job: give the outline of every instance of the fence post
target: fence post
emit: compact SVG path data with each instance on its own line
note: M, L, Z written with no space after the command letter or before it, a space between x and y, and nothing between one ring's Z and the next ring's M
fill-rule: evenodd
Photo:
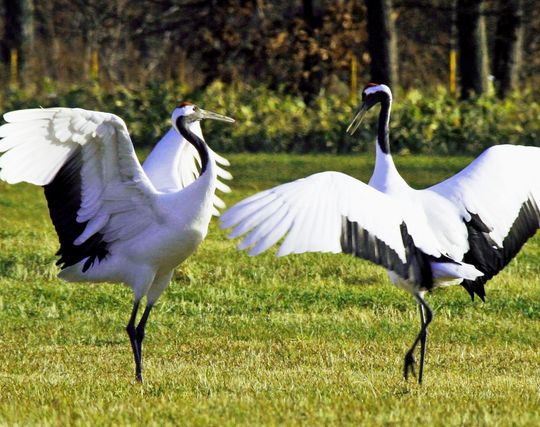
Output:
M450 50L449 65L449 91L451 95L456 95L457 91L456 77L457 63L457 56L456 51L454 47L453 46Z
M456 38L456 0L452 0L451 3L450 43L449 62L449 91L452 96L455 96L457 93L457 61Z
M19 63L18 53L17 49L13 48L10 51L10 84L14 86L17 86L19 81L18 70Z
M90 75L92 80L98 80L99 74L99 59L97 50L92 50L91 53L91 64Z
M358 63L355 55L351 53L351 65L350 88L350 101L355 103L356 99L358 90Z

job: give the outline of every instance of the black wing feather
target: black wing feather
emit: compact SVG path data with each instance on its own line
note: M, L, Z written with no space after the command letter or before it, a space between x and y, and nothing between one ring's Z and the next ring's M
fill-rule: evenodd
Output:
M463 261L472 264L485 275L473 280L463 280L462 285L469 293L473 300L476 293L483 301L485 297L484 284L506 266L517 254L522 247L536 232L540 226L540 211L535 201L530 197L522 206L508 234L504 239L502 247L498 247L489 235L489 229L478 215L471 214L471 220L466 223L470 250L465 255Z
M88 258L83 267L83 273L92 266L96 259L100 262L108 253L107 245L101 233L97 233L80 245L73 245L74 240L85 230L87 222L81 223L76 220L81 203L81 178L82 156L81 149L79 146L76 151L62 167L51 182L43 187L48 204L50 216L59 238L60 248L57 253L60 257L57 263L63 269Z
M344 253L348 253L373 262L386 268L394 272L404 279L417 284L422 289L429 290L433 288L433 276L430 262L436 260L436 258L423 252L415 246L413 238L408 232L406 224L403 222L400 227L401 233L406 255L406 262L402 261L396 252L380 239L366 231L356 222L350 221L344 216L342 222L341 245ZM445 257L440 259L442 262L454 262Z

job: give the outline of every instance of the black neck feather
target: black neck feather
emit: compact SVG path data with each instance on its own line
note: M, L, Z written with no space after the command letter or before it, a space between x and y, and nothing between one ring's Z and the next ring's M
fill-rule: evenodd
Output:
M390 154L389 131L389 125L390 107L391 103L389 97L385 94L384 98L381 101L381 107L379 115L378 126L378 130L377 141L382 152L386 154Z
M208 150L205 142L199 137L190 130L188 118L186 116L178 117L176 124L179 131L183 137L195 147L199 154L201 161L201 175L205 172L208 164L209 159Z

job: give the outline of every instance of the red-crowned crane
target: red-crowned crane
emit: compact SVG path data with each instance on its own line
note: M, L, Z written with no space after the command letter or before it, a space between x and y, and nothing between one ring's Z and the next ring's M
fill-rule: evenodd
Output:
M474 298L474 293L484 300L484 283L500 271L517 253L522 246L539 229L540 213L537 203L540 199L540 148L502 145L489 148L457 175L424 190L412 189L398 173L390 154L389 125L392 96L390 89L383 84L369 84L362 92L362 104L347 130L353 135L365 113L376 104L380 104L374 171L368 185L354 178L338 172L322 172L261 192L238 203L221 216L222 228L235 227L229 237L235 238L252 231L239 245L239 249L250 249L250 255L258 255L284 238L277 254L281 256L293 253L314 252L348 253L369 260L386 268L392 281L415 297L420 309L421 329L404 359L404 378L411 372L415 376L413 352L420 342L420 365L417 380L422 383L428 326L432 319L432 311L424 299L424 293L437 287L460 283Z
M30 109L9 112L3 116L7 123L0 127L0 169L0 179L13 183L25 182L43 186L51 217L60 241L59 277L71 282L122 282L134 291L134 304L127 327L135 362L136 379L142 382L142 345L146 323L152 307L170 282L174 269L195 251L206 235L212 214L218 214L216 207L223 207L221 200L214 194L216 189L229 190L218 178L230 179L231 175L217 164L228 165L227 161L212 151L203 138L199 121L206 119L234 122L231 118L204 110L190 103L182 103L172 112L172 128L155 147L141 168L125 124L118 116L109 113L67 108ZM136 327L136 319L141 299L146 296L146 307Z

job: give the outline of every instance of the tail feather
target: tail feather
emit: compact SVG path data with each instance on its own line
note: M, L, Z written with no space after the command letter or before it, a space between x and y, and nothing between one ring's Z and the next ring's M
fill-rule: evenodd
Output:
M453 280L457 279L470 280L474 280L484 275L483 273L470 264L457 262L436 262L431 262L432 273L434 280Z

